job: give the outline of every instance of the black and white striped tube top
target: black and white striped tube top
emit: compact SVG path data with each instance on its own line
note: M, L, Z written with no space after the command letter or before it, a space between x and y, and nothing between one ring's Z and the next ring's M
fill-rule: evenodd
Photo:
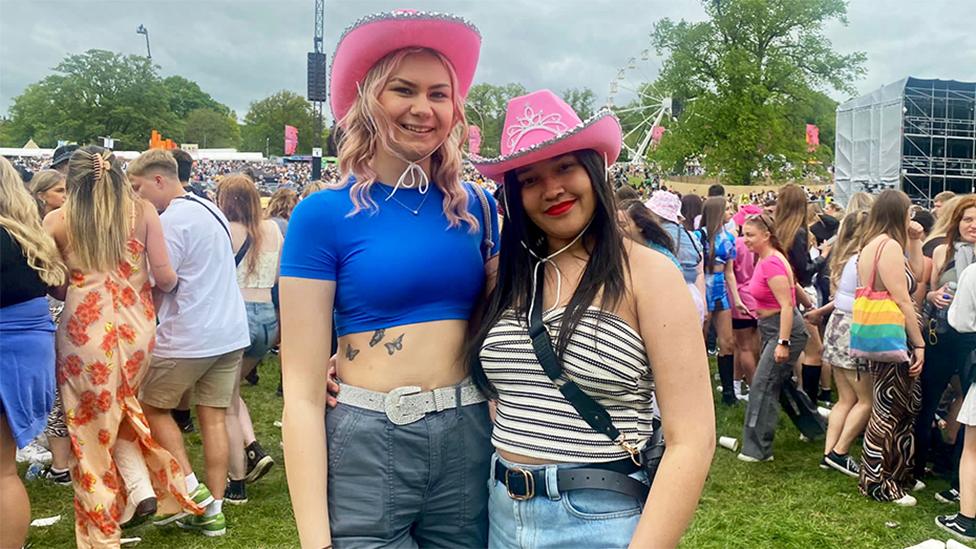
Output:
M497 413L491 440L496 449L552 462L597 463L620 459L630 455L605 435L592 429L546 375L534 354L526 323L509 309L489 332L480 352L483 369L498 393ZM563 378L572 380L586 393L607 409L615 425L630 442L641 442L652 435L652 378L642 337L620 317L591 306L586 310L563 355ZM543 321L552 337L558 334L565 308L558 308L544 314Z

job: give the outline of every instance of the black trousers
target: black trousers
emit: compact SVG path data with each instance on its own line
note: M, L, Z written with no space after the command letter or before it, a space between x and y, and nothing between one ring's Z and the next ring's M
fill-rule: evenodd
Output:
M947 332L938 335L936 344L927 344L925 362L920 379L922 393L921 408L915 424L916 458L914 468L916 480L923 477L931 443L932 424L943 394L952 376L959 374L964 396L968 390L967 367L976 344L976 333L961 333L949 327Z

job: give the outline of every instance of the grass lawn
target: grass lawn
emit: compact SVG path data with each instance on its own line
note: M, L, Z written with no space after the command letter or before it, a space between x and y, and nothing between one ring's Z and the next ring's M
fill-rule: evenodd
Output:
M933 481L927 489L917 494L920 506L908 509L872 502L857 493L855 479L816 467L823 447L821 442L802 443L790 421L783 415L776 440L776 460L770 463L748 464L737 461L733 452L719 448L695 520L683 541L684 548L842 548L901 549L930 538L947 539L933 524L935 514L956 510L933 500L933 493L946 487L943 481ZM162 529L146 526L134 534L143 538L140 547L192 549L201 548L281 548L298 547L279 447L280 430L272 425L280 415L281 401L275 394L279 376L276 357L262 364L260 385L243 389L259 440L278 462L268 475L247 489L250 502L242 506L224 505L229 532L222 538L206 538L169 527ZM62 521L52 527L31 529L30 538L35 548L65 548L74 546L73 514L71 502L71 489L38 481L27 483L32 505L32 519L62 514ZM745 408L743 404L730 409L718 403L718 434L739 437ZM198 433L186 437L188 449L200 475L202 471L202 447Z

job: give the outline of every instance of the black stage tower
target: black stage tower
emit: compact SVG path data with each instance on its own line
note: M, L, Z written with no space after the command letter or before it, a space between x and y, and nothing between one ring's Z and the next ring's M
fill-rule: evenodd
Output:
M314 35L313 41L314 51L308 53L307 69L308 81L307 98L312 103L315 121L314 130L311 180L313 181L321 179L323 118L323 104L327 99L327 67L326 56L323 51L324 31L324 0L315 0Z

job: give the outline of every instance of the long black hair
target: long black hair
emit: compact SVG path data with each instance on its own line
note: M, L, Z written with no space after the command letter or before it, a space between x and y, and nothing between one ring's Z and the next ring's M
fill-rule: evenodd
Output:
M638 200L626 200L618 204L618 209L626 213L633 221L638 228L645 241L654 243L664 248L673 254L675 253L675 246L671 236L663 228L656 220L653 213L642 203Z
M588 173L596 199L593 217L581 240L589 255L583 275L565 310L555 345L556 356L561 359L570 339L570 334L575 330L588 307L601 295L600 307L604 309L614 309L625 293L624 267L626 256L623 246L623 235L616 222L616 209L613 193L606 178L603 157L595 151L588 149L572 153ZM540 257L546 257L549 253L546 235L526 214L522 203L520 186L514 170L506 173L503 188L507 218L502 230L496 285L490 294L476 335L472 339L467 352L469 359L472 377L478 387L488 395L496 395L481 366L479 353L489 331L509 309L514 309L517 315L528 323L529 296L532 289L532 272L537 261L522 244Z

